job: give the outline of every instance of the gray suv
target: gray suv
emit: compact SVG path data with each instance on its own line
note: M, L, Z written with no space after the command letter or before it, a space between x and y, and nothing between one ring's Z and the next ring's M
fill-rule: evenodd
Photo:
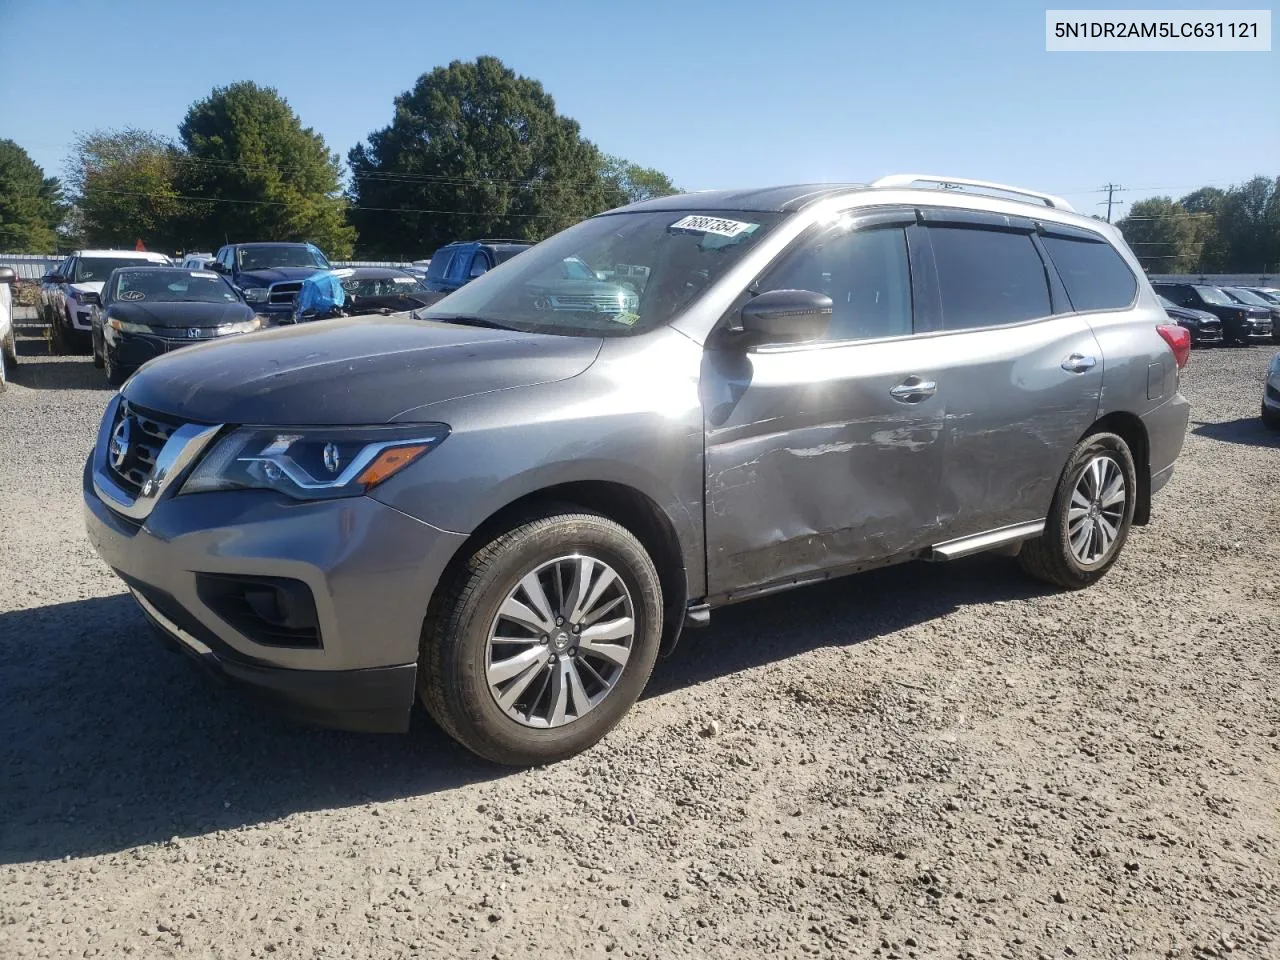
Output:
M306 719L363 731L405 730L416 695L443 729L480 755L505 764L548 763L590 747L618 722L644 688L660 648L726 604L900 561L951 559L991 549L1015 553L1029 574L1068 590L1093 584L1116 561L1132 525L1148 523L1152 494L1169 480L1189 419L1178 381L1189 351L1188 332L1170 322L1119 233L1050 196L974 181L898 175L867 185L813 185L675 196L641 202L576 224L418 313L327 321L197 345L146 364L109 404L83 478L90 539L167 641ZM616 302L597 311L550 296L571 262L613 283Z

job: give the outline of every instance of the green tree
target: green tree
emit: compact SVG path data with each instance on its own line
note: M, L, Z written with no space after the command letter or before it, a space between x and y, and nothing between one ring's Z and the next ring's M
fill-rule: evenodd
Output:
M44 172L17 143L10 139L0 140L0 252L53 252L57 245L57 231L65 219L67 210L57 178L45 177Z
M679 193L680 189L674 185L667 175L656 169L642 167L623 158L606 154L601 172L611 192L608 203L611 207Z
M278 92L246 81L214 89L209 97L192 105L178 130L184 150L179 156L177 182L180 194L187 198L179 230L184 246L212 248L230 240L313 241L334 259L349 257L356 232L346 221L346 202L340 191L340 157L330 152L321 134L305 126Z
M175 183L177 152L172 144L154 133L133 128L117 131L97 131L77 136L68 165L68 183L77 195L80 236L88 246L132 248L139 239L150 249L166 249L177 245L176 224L183 208Z
M1168 197L1156 197L1134 203L1128 215L1116 224L1146 271L1153 273L1187 273L1195 267L1198 257L1196 222L1183 207Z
M481 57L473 62L455 61L421 76L412 89L396 97L393 122L350 150L352 218L359 230L361 248L366 254L387 257L421 256L454 239L496 236L536 240L620 202L621 190L605 176L605 160L595 145L582 137L578 123L558 113L553 99L536 80L517 75L494 57Z
M1228 190L1223 198L1218 224L1226 250L1226 263L1228 272L1262 272L1280 256L1280 222L1276 218L1275 210L1277 185L1280 181L1263 176L1256 176L1245 183Z
M1198 251L1196 271L1213 272L1224 271L1229 259L1228 247L1222 231L1223 209L1226 194L1223 190L1213 187L1203 187L1185 196L1177 203L1192 216L1195 229L1194 238Z

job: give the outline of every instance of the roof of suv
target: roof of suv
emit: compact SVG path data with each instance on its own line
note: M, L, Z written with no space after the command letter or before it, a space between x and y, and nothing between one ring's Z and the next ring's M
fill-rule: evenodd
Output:
M284 241L259 241L257 242L230 243L225 246L238 247L246 247L250 248L259 247L270 247L287 246L310 247L314 245L306 242Z
M766 212L793 212L829 196L868 188L867 184L847 183L810 183L758 188L709 190L650 199L622 208L628 210L684 210L688 209L711 210L748 210Z
M158 259L169 260L169 256L157 252L130 250L93 249L76 250L72 255L80 257L108 257L122 259L156 260Z

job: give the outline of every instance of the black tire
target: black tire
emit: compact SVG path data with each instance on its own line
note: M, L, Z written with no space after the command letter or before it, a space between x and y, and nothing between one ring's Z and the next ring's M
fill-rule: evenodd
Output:
M3 366L3 372L0 376L0 390L7 383L15 378L18 361L15 334L12 327L4 340L0 342L0 362Z
M104 357L103 364L107 381L112 387L118 387L122 385L128 377L128 372L121 370L111 362L110 353L104 349Z
M1261 418L1265 427L1272 430L1280 430L1280 415L1268 409L1264 404L1261 409Z
M102 369L104 366L104 360L102 355L99 351L97 345L97 340L91 335L91 343L92 361L95 368Z
M662 592L655 565L638 540L622 526L602 516L566 507L524 519L471 552L440 584L424 622L418 677L419 696L431 716L450 736L475 753L501 765L524 766L551 763L585 751L606 735L632 706L647 683L657 656L662 628ZM490 625L497 623L498 609L526 575L548 562L574 554L586 555L608 564L619 576L631 598L634 630L630 655L607 695L593 709L561 726L538 728L525 725L498 706L487 676Z
M1097 433L1084 438L1077 446L1063 471L1056 489L1043 535L1024 544L1018 556L1020 566L1032 577L1065 589L1074 590L1086 587L1096 582L1109 570L1121 553L1131 526L1136 504L1137 484L1136 473L1130 448L1120 436L1110 433ZM1124 478L1125 500L1117 534L1105 553L1092 562L1083 563L1073 550L1069 535L1069 512L1076 487L1090 463L1100 455L1114 461Z
M9 361L4 348L4 344L0 342L0 392L3 392L7 386L10 374Z
M49 342L49 350L51 354L63 355L71 352L69 337L61 319L56 313L51 312L50 317Z

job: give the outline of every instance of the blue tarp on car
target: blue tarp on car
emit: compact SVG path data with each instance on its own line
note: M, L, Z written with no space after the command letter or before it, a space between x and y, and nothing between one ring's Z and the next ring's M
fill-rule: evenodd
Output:
M345 292L341 284L343 279L351 275L351 269L319 271L304 278L295 302L294 319L298 320L308 317L324 317L341 308L345 302Z

